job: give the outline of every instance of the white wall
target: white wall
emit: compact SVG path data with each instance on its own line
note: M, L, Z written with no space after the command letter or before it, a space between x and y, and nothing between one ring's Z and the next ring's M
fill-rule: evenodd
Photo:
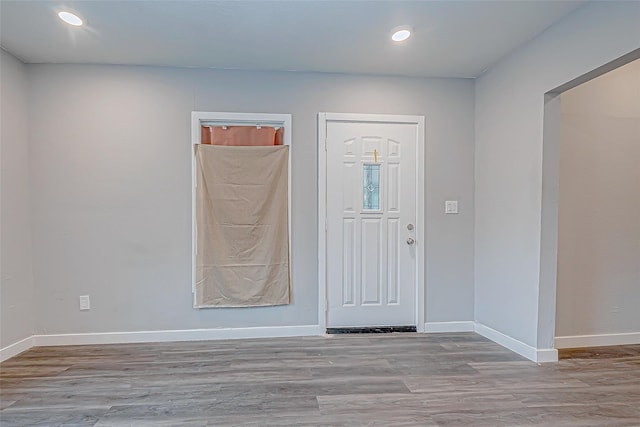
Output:
M556 336L596 335L617 333L640 332L640 195L640 59L561 94L560 182L557 277L557 307Z
M0 92L1 96L0 115L0 138L1 178L0 203L1 207L0 234L1 238L0 261L0 311L0 348L4 348L32 335L34 331L33 287L29 200L29 180L27 118L27 82L25 65L5 51L0 50Z
M635 49L640 46L640 2L599 2L587 4L554 25L493 67L476 81L475 236L475 315L477 321L535 348L551 348L553 344L555 312L555 283L540 282L543 120L544 93Z
M35 278L38 334L317 324L317 113L322 111L426 115L427 260L426 265L426 315L428 321L473 320L473 161L474 81L458 79L417 79L296 73L223 71L145 67L73 65L29 65L31 117L30 140ZM190 141L190 116L191 110L282 113L293 113L292 172L292 249L293 303L289 306L241 309L193 309L190 279L191 218ZM444 216L444 199L460 199L460 215ZM90 294L92 307L87 313L78 311L78 295Z

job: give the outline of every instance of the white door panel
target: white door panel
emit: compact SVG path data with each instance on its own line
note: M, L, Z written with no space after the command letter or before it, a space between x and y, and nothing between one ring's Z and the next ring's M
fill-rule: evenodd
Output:
M415 245L406 243L408 239L416 240L416 159L418 131L417 124L352 121L326 121L327 150L327 281L328 313L327 326L335 327L415 325L416 259Z

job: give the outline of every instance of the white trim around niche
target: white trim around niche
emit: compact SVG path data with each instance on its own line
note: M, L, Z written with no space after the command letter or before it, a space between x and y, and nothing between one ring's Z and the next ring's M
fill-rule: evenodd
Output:
M288 220L289 242L289 258L291 259L291 237L292 230L291 226L292 162L292 114L252 113L216 112L192 111L191 116L191 160L192 194L191 198L192 204L192 250L191 265L192 269L191 280L191 289L195 308L195 280L196 276L195 269L196 245L196 208L195 203L196 171L194 145L201 143L201 124L237 126L272 126L284 128L284 145L289 145L288 174Z

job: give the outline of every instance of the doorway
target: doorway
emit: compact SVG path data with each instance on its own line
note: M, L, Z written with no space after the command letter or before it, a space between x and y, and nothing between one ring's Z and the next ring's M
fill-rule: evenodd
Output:
M628 259L638 259L633 233L638 229L636 225L629 225L637 216L637 186L633 186L636 171L633 150L637 149L637 129L634 138L632 121L637 119L637 108L620 108L635 100L632 87L637 86L637 73L631 72L635 83L615 83L616 75L640 58L640 48L545 93L542 193L540 288L538 319L538 348L564 348L630 344L638 342L639 333L633 303L636 299L637 263ZM597 88L598 98L582 99L587 87ZM628 227L622 232L615 231L620 226ZM577 92L567 93L574 88ZM617 86L623 90L613 90Z
M319 204L320 324L330 328L393 327L413 326L420 330L424 322L424 275L422 262L424 250L424 117L321 113L319 117Z
M561 94L561 126L559 152L559 182L556 333L555 343L557 348L603 345L632 344L640 342L640 318L637 308L640 297L640 176L640 60L635 60Z

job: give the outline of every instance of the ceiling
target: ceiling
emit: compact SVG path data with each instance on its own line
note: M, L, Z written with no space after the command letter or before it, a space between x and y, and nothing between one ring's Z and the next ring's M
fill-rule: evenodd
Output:
M432 77L476 77L507 54L580 6L582 1L400 1L346 0L178 1L168 0L18 1L0 0L0 41L3 48L28 63L85 63L151 65L232 69L285 70ZM391 29L404 23L414 27L414 36L400 44L390 41ZM62 10L73 10L85 20L86 26L77 28L64 24L55 14Z

